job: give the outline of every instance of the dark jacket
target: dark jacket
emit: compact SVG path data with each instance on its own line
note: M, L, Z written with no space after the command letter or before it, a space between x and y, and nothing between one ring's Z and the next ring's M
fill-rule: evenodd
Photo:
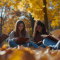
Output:
M39 32L35 38L34 36L34 42L37 43L40 41L43 41L44 38L40 35L43 35L40 33ZM48 35L47 31L46 34Z

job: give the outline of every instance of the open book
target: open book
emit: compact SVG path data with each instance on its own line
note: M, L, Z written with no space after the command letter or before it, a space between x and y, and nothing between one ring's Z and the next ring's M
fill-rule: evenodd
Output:
M60 34L60 29L58 29L49 33L53 34L51 35L54 35L59 41L59 38L58 38Z
M60 40L55 37L56 36L50 35L48 35L44 36L46 35L41 35L42 37L47 38L53 40L57 42Z
M1 43L6 40L9 36L5 34L2 34L0 37L0 43Z
M26 43L27 40L28 42L29 38L23 37L21 37L17 39L17 44L22 44Z
M40 35L43 37L53 40L57 42L59 41L59 38L58 38L60 34L60 29L58 29L49 33L53 34L51 35Z

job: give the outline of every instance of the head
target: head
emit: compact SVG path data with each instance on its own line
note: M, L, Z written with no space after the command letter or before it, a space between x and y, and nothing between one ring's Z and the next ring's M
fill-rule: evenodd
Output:
M19 37L19 36L21 32L22 36L25 36L25 31L26 33L25 26L24 22L19 20L19 21L16 22L15 31L15 37Z
M45 34L46 34L46 30L45 26L42 22L38 20L38 21L35 22L34 29L33 36L37 36L38 33Z

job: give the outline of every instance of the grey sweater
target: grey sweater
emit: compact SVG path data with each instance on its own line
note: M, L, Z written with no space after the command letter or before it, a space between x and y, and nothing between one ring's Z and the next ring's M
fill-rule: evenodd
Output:
M16 38L18 38L17 36L15 39L14 35L14 31L13 31L10 33L9 40L11 40L15 41ZM20 37L24 37L30 38L29 34L26 30L26 34L27 35L23 36L22 35L20 32Z

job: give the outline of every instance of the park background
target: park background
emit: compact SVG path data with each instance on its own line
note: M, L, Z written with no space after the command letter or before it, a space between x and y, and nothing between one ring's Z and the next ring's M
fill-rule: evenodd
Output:
M60 28L60 0L0 0L0 35L4 33L9 35L11 32L12 31L14 30L16 21L19 20L23 20L26 25L26 30L29 32L30 36L31 37L32 37L34 25L34 22L38 20L42 21L45 25L48 32L50 33L50 32L59 28ZM22 19L23 18L25 19Z
M56 30L56 29L60 29L60 0L0 0L0 35L2 35L4 33L8 35L14 30L16 21L19 20L25 21L24 22L26 25L26 29L29 33L29 34L32 39L33 30L35 21L39 20L45 24L46 29L49 34L51 33L49 32ZM14 52L14 49L15 49L15 54L13 55L12 53L11 57L12 55L12 59L7 59L10 60L21 60L20 58L23 58L22 60L25 60L22 55L25 55L23 56L26 57L26 60L30 60L28 59L33 60L35 60L31 58L34 57L32 55L22 53L22 54L21 56L21 52L23 52L28 53L25 51L27 51L31 54L31 53L35 54L36 53L37 54L34 58L37 60L36 58L41 57L43 57L41 59L39 58L39 60L56 60L60 60L60 50L56 49L58 50L52 50L54 49L50 50L50 47L42 48L41 47L37 49L36 49L35 53L34 50L30 49L32 47L27 47L26 49L26 46L23 50L19 50L17 47L16 49L14 48L12 48ZM5 45L4 43L1 49L0 47L0 50L3 49L6 51L9 47L9 44L5 42L4 41ZM4 58L4 60L6 59L4 57L5 53L2 58ZM21 45L20 47L22 48ZM2 52L1 50L0 53ZM10 57L9 54L8 56Z

